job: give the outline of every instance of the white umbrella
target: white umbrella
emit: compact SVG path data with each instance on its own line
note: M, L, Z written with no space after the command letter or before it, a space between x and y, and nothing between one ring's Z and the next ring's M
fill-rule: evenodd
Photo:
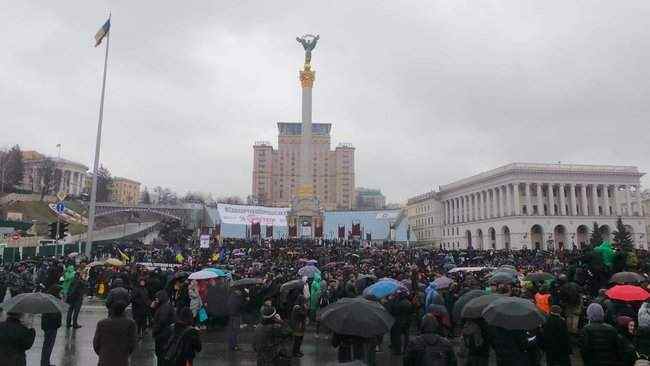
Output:
M200 270L202 271L195 272L191 274L188 278L191 280L201 280L219 277L217 273L213 271L207 270Z

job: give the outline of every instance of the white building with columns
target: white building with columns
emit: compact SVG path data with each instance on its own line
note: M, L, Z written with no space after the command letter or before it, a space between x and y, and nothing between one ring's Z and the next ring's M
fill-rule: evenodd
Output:
M472 247L476 249L512 249L531 248L554 249L578 247L587 244L594 222L598 222L607 236L615 230L616 219L620 216L633 234L634 241L638 247L647 248L648 241L643 213L640 179L643 175L636 167L588 165L514 163L460 180L440 187L437 196L441 214L436 221L441 234L437 241L443 248L455 249Z
M55 193L63 192L73 196L80 196L83 191L88 167L80 163L61 158L49 157L54 163L55 167L55 177L59 177L59 181L54 188ZM43 178L40 171L42 167L42 163L48 157L35 151L23 151L24 173L22 185L23 189L40 192L43 182Z

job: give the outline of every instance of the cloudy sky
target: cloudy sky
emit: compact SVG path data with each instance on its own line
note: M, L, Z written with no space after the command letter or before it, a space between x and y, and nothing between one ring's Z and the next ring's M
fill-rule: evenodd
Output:
M104 51L93 47L93 36L111 10L113 15L101 161L113 174L137 179L149 186L165 185L182 193L190 189L211 192L215 195L250 195L253 141L262 140L277 142L276 121L297 121L300 114L298 72L304 53L294 37L310 32L322 35L312 61L317 73L314 95L314 121L333 123L333 145L348 141L356 146L357 186L380 187L393 203L465 176L515 161L637 165L642 171L650 171L650 67L650 37L648 31L649 1L497 1L493 0L419 1L154 1L4 1L0 13L2 56L0 60L0 148L19 143L22 147L56 155L56 143L62 143L63 157L91 164L94 148Z

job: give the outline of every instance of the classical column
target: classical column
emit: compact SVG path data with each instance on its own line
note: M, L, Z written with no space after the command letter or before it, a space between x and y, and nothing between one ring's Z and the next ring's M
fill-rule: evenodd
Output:
M607 216L611 216L610 209L611 211L611 205L609 191L609 185L603 185L603 190L604 210L604 215Z
M513 191L515 207L515 211L514 214L518 216L521 215L520 193L520 184L521 183L517 182L513 184Z
M455 200L453 197L451 200L450 198L451 208L451 224L453 224L456 222L455 215Z
M582 184L580 189L581 201L581 215L586 216L588 216L588 208L586 190L586 184Z
M497 197L497 189L493 188L489 190L493 191L492 192L490 213L491 218L496 218L498 214Z
M470 194L471 206L472 213L471 216L471 221L476 221L476 216L477 204L476 193L472 193Z
M632 211L630 193L630 187L629 185L625 185L625 195L626 209L624 213L629 216L632 216Z
M528 182L525 182L525 191L526 199L527 215L529 215L529 216L533 214L532 207L531 192L530 185L532 185Z
M505 202L505 216L510 216L511 214L511 201L512 201L510 192L509 191L509 184L506 184L504 187L504 192L505 192L504 196Z
M556 214L555 211L554 193L553 190L553 183L548 183L548 198L549 206L548 211L550 216L554 216Z
M566 216L566 198L564 195L564 184L562 183L561 182L557 189L557 194L561 195L560 196L560 215L565 216Z
M618 185L614 185L613 188L613 194L614 208L614 212L616 216L622 215L621 214L621 208L618 199L619 186Z
M576 205L577 207L576 201L576 197L575 184L571 183L570 186L570 197L569 201L570 207L570 212L571 216L576 216L577 214Z
M598 199L598 186L597 184L593 184L592 187L592 203L594 216L599 216L600 214L598 208L599 204Z
M542 215L544 214L543 207L543 203L542 190L541 183L536 183L537 191L537 213L538 215Z
M640 185L636 185L635 187L636 191L636 195L635 196L637 203L637 215L639 216L643 216L643 209L642 204L641 189Z

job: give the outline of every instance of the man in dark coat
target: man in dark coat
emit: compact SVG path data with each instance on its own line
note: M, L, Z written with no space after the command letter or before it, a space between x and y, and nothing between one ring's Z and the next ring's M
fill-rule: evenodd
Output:
M240 329L242 313L242 308L244 303L244 299L240 289L233 290L228 298L229 332L228 337L229 345L230 349L235 351L239 350L238 341L238 336Z
M151 301L150 300L145 285L146 282L144 278L142 278L138 281L138 285L134 287L132 294L132 312L133 318L136 323L138 327L138 334L139 338L143 338L145 333L146 325L146 318L147 310L150 306Z
M80 278L80 275L77 271L69 288L67 298L66 300L69 305L66 322L66 327L69 328L72 326L75 330L82 327L78 323L78 317L83 301L83 297L86 291L86 285L84 280Z
M26 366L25 352L32 347L35 337L35 329L28 328L21 323L22 314L18 313L8 313L7 318L5 322L0 322L0 358L3 366Z
M50 358L55 342L57 333L62 324L62 316L60 312L55 313L50 313L42 314L41 319L41 329L43 330L44 334L41 356L41 366L50 366ZM57 285L53 285L48 292L58 298L59 291Z
M155 342L155 352L157 356L159 366L163 366L162 357L166 342L171 335L171 329L170 325L174 323L175 319L175 311L169 300L169 298L166 291L160 290L157 294L153 305L156 309L153 321L153 327L152 332Z
M439 330L439 324L433 315L427 314L422 321L419 336L415 337L408 343L404 357L404 366L424 366L437 365L456 366L457 362L451 342L445 338L437 334Z
M96 353L99 357L98 366L129 366L129 358L135 348L136 342L136 326L133 320L124 316L124 310L128 304L120 301L113 303L109 312L111 316L98 322L93 341L93 347Z
M228 312L227 305L228 293L225 284L214 279L210 279L210 284L207 290L207 300L205 304L209 316L211 320L221 325L226 325L225 320L226 322Z
M567 325L565 319L561 315L562 308L557 305L553 305L550 310L550 314L542 330L542 346L545 353L548 366L570 366L570 361L571 347Z
M397 293L394 298L390 300L387 307L390 313L395 319L395 321L390 331L391 345L393 354L397 355L401 355L409 340L409 336L410 324L413 313L413 306L406 296L400 293Z
M581 354L585 365L594 366L621 366L623 361L621 352L622 348L618 333L614 327L608 324L604 323L605 313L601 305L597 303L591 303L587 309L587 316L589 323L583 329L581 334L580 345Z
M290 359L282 348L283 341L291 335L291 331L284 323L272 305L264 304L261 309L261 323L256 327L253 338L253 348L257 355L257 366L277 366L289 364Z

